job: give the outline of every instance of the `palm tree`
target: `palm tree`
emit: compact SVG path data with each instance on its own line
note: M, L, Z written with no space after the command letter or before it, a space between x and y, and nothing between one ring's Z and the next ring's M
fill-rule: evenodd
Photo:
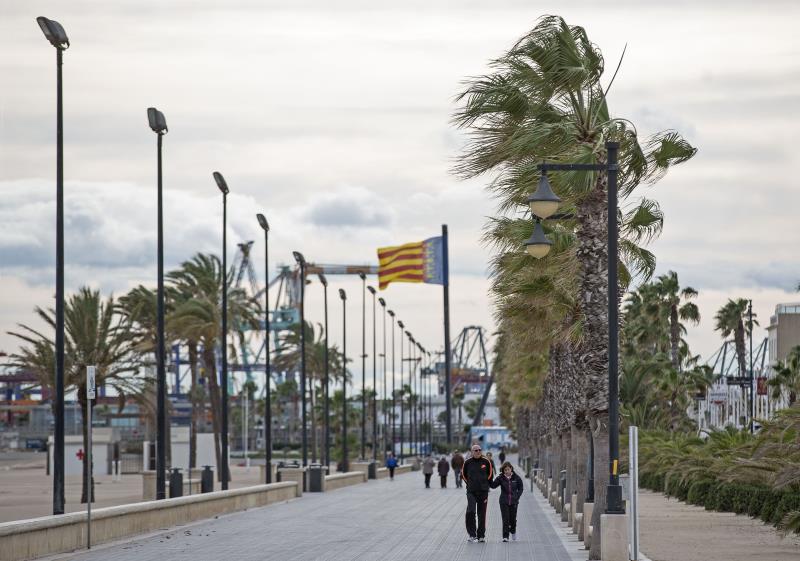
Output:
M735 347L738 361L738 369L740 378L745 376L747 371L746 364L745 338L747 333L752 333L753 326L759 324L755 319L756 314L754 312L752 324L747 317L748 313L748 300L741 298L736 299L729 299L727 303L719 309L715 317L715 329L721 333L724 339L733 334Z
M612 118L606 103L607 88L600 85L604 70L603 56L581 27L567 25L560 17L546 16L505 55L492 62L493 74L471 80L459 98L463 105L454 118L458 126L471 128L472 138L457 170L465 177L473 177L492 170L499 173L490 188L501 198L501 212L514 212L526 206L526 199L539 177L537 164L544 160L560 162L606 162L605 140L620 142L620 195L624 202L640 183L656 181L671 165L687 161L696 151L674 131L657 134L642 147L629 121ZM585 414L595 433L597 503L593 523L597 533L605 503L605 488L608 477L608 411L607 350L608 330L607 307L607 242L606 173L554 173L551 182L577 218L558 222L550 228L555 238L555 253L536 266L549 267L543 262L560 260L567 274L575 274L575 314L562 309L558 323L546 325L545 330L559 331L564 320L575 342L563 349L571 356L565 363L579 365L580 377L569 373L569 379L585 378ZM623 215L619 255L633 274L645 273L653 268L654 256L638 245L658 234L662 219L656 203L642 199ZM599 558L600 540L592 540L591 559ZM619 275L622 286L627 285L631 276ZM517 243L516 252L525 238L506 238ZM517 227L530 233L532 226ZM554 388L564 387L554 379ZM533 322L521 322L530 329Z
M800 346L795 346L790 350L785 361L780 361L773 366L774 376L768 381L768 385L772 388L771 396L773 400L779 400L785 394L787 394L788 402L788 406L792 406L797 400L798 393L800 393Z
M168 329L181 339L200 343L203 351L199 353L202 359L209 388L218 472L220 478L222 461L220 444L221 422L221 393L216 372L216 350L220 345L222 311L221 306L222 268L219 257L200 253L190 260L183 263L179 269L168 274L167 278L182 296L168 320ZM228 270L228 315L235 330L258 329L259 305L240 288L233 288L233 270ZM234 354L227 344L219 351Z
M700 314L697 305L689 300L697 296L698 292L689 286L681 289L676 271L669 271L668 273L659 277L656 285L660 296L669 311L670 341L672 366L676 370L681 370L681 363L679 351L679 343L683 328L681 321L688 321L695 325L699 324Z
M86 397L86 370L89 365L96 366L96 385L112 387L120 397L120 403L124 404L128 396L138 393L142 387L142 381L135 374L139 368L134 359L133 338L129 332L127 322L117 313L113 296L102 299L99 292L83 286L77 293L70 296L65 304L65 346L64 391L76 390L82 414L82 429L84 450L88 449L88 407L94 407L94 402L89 403ZM19 323L22 332L8 332L24 342L19 352L11 356L12 363L41 376L39 383L53 394L54 389L53 370L42 370L54 352L55 310L36 307L35 312L53 333L42 332ZM85 484L89 469L88 462L84 462L83 471L81 503L87 502L90 493ZM94 500L93 489L90 497Z

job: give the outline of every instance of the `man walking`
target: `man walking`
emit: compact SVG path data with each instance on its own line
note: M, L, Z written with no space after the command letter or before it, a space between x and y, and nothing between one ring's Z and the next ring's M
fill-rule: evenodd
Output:
M425 483L425 488L430 488L430 483L434 468L435 462L433 458L429 455L423 460L422 470L424 475Z
M456 450L453 453L451 459L451 466L454 472L455 479L457 489L462 487L461 471L463 467L464 463L464 458L462 454Z
M437 465L438 472L440 477L441 488L447 488L447 478L450 468L449 464L446 458L442 456Z
M471 449L472 456L464 462L462 469L461 476L466 483L467 491L466 529L469 535L469 542L485 542L486 520L486 513L490 483L495 479L491 462L482 455L480 445L474 444ZM477 530L476 527L476 515L477 517Z

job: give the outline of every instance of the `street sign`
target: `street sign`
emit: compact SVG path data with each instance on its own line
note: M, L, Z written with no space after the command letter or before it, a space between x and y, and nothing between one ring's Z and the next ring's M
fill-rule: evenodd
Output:
M727 389L720 389L712 388L708 393L708 399L710 402L718 404L726 402L728 397L727 393Z
M96 366L87 366L87 381L86 385L87 399L92 400L96 398Z

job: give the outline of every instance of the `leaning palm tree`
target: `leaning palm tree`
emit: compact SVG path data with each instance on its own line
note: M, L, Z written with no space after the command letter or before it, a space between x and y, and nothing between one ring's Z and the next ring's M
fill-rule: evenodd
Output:
M134 374L139 370L134 358L131 334L126 321L116 313L114 297L110 296L104 300L97 291L84 287L67 299L64 311L65 323L64 391L76 390L82 414L82 429L84 450L88 449L88 408L95 406L86 398L86 371L88 366L96 366L96 384L113 388L119 396L119 403L124 404L128 396L138 393L142 386L141 379ZM23 341L22 349L11 357L13 363L41 375L40 383L52 393L55 389L51 371L46 373L41 368L54 349L54 334L36 330L20 323L21 332L9 332ZM35 313L54 333L56 324L54 310L37 307ZM89 469L88 462L84 462L82 484L81 503L88 502L90 494L85 484ZM90 495L94 501L93 489Z
M715 317L715 330L719 331L724 338L733 335L736 353L738 361L738 369L740 377L745 376L747 371L746 364L745 338L747 333L752 333L754 325L759 325L755 318L756 314L754 312L752 324L748 317L748 299L739 298L737 299L729 299L727 303L719 309Z
M603 86L604 61L600 50L591 42L583 28L569 25L560 17L546 16L506 54L491 63L494 73L471 80L458 99L464 104L454 117L458 126L471 128L473 135L457 169L463 177L472 177L491 171L499 172L490 189L498 195L502 212L514 212L526 208L526 198L539 179L538 163L544 160L559 162L606 163L605 141L610 140L620 142L620 196L629 206L621 227L620 257L632 264L631 272L651 269L655 258L637 244L658 233L661 225L660 212L653 201L628 199L639 184L656 181L671 165L687 161L696 151L674 131L660 132L641 146L635 129L628 120L611 117L606 100L609 85ZM566 172L552 175L551 182L575 218L554 222L553 233L574 237L574 244L556 244L556 251L544 261L558 258L559 252L574 251L578 291L576 314L560 318L573 325L574 343L568 347L569 361L576 365L586 384L586 416L595 434L596 468L596 504L593 523L597 534L600 524L600 513L605 509L605 489L608 478L608 392L608 352L607 209L606 205L607 173ZM646 224L640 239L626 236L626 224ZM592 540L591 559L600 558L600 540ZM620 275L623 286L630 280Z
M682 327L681 321L688 321L695 325L699 324L700 318L699 308L690 300L698 295L697 291L690 287L680 288L677 272L669 271L668 273L659 277L656 285L659 293L669 312L671 358L674 370L681 370L681 363L679 349Z

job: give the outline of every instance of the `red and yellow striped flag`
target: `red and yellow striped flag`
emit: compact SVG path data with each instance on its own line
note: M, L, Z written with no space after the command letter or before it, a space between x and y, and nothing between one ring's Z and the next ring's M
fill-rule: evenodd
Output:
M379 288L384 289L391 282L426 283L445 284L442 262L442 237L435 237L423 241L388 247L378 248L379 270Z

